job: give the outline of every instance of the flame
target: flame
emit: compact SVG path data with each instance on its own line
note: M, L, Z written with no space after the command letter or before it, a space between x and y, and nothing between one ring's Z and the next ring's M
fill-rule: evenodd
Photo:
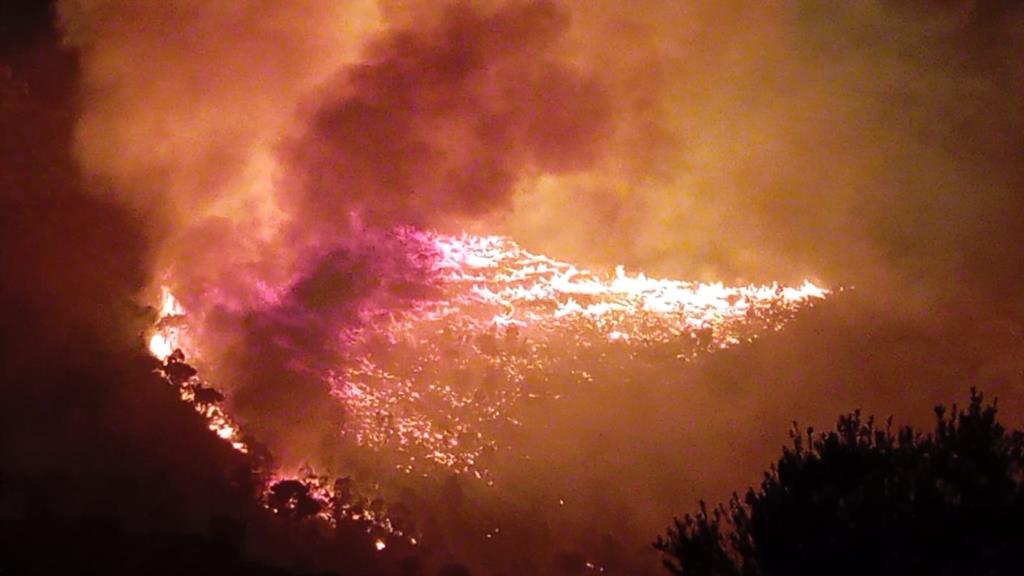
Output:
M416 472L426 475L436 468L472 476L492 485L495 479L486 464L487 454L504 448L497 440L523 424L519 416L525 403L565 401L600 379L601 371L625 370L638 359L685 363L781 328L797 311L827 297L831 292L808 281L797 287L770 285L727 286L721 283L697 283L629 274L621 265L611 272L594 272L526 251L502 236L450 235L399 227L383 239L415 262L414 278L432 289L397 303L368 299L359 311L359 322L337 334L340 356L321 376L347 411L343 438L374 455L373 464L408 474ZM236 424L218 403L204 400L204 383L196 377L174 380L171 365L182 360L189 344L187 312L168 289L162 288L159 318L149 339L149 351L164 363L164 375L178 388L180 396L206 418L211 431L241 452L249 451ZM384 512L361 508L345 508L334 513L384 534L402 536ZM304 483L326 510L335 497L326 480L307 473ZM383 538L373 544L378 551L386 547ZM324 511L323 520L337 520ZM404 274L394 284L409 281Z
M250 449L242 439L239 428L221 406L214 401L205 400L202 395L204 390L204 383L193 375L178 381L171 371L172 364L183 364L184 354L182 350L185 346L185 310L167 287L161 287L161 302L158 319L148 342L148 349L153 356L164 363L161 371L168 382L177 387L180 398L206 418L208 428L220 438L226 441L236 450L246 454Z
M151 354L162 361L167 359L173 352L176 348L175 335L163 332L159 332L152 335L149 342L148 347Z
M426 263L421 271L438 296L417 301L403 309L366 309L360 324L340 336L346 357L325 376L349 414L346 432L358 445L392 455L391 466L408 474L436 465L492 482L491 473L482 462L486 453L498 450L497 431L521 425L516 412L523 402L543 399L556 401L594 383L592 369L608 364L607 355L617 355L628 361L640 355L658 354L667 361L682 362L756 338L762 332L780 329L795 311L827 296L829 291L808 281L797 287L772 285L727 287L721 283L695 283L628 274L621 265L611 273L594 272L528 252L503 236L447 235L405 228L394 231L394 241ZM467 386L467 374L476 381Z
M171 292L169 288L165 286L161 288L161 296L160 317L161 319L173 316L182 316L186 313L181 305Z
M332 394L345 404L349 416L344 434L360 446L378 450L398 448L392 467L407 473L434 464L492 482L479 461L486 452L499 449L491 428L520 425L514 409L525 400L557 400L577 387L593 383L591 368L602 360L593 347L631 357L653 353L682 362L756 338L762 332L780 329L795 311L827 296L829 291L808 281L797 287L770 285L726 286L721 283L697 283L628 274L621 265L611 273L594 272L527 251L502 236L450 235L399 227L387 239L420 263L416 274L436 293L393 308L364 307L358 324L338 335L345 356L322 376L331 386ZM160 318L148 343L152 355L165 362L185 344L187 313L168 288L161 289ZM208 418L210 429L240 451L246 451L237 426L219 406L196 403L194 390L187 385L179 387L182 397ZM459 374L478 374L484 370L502 382L484 398L459 383ZM538 380L550 384L546 390L525 386Z
M180 329L175 324L172 319L185 317L184 309L167 286L163 286L161 290L161 295L158 319L155 328L155 332L149 337L148 348L152 355L162 361L167 360L176 349L180 349L182 345Z

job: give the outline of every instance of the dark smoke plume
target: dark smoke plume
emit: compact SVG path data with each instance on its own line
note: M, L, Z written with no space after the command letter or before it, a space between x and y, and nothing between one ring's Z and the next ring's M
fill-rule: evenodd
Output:
M478 214L507 206L519 180L525 175L585 171L600 159L601 145L610 128L608 96L596 77L560 60L557 47L570 26L568 11L548 1L507 4L489 13L462 2L441 8L437 21L399 29L370 45L362 62L340 73L341 79L324 91L328 100L314 112L309 130L292 153L303 179L300 196L301 222L322 220L332 230L352 212L372 222L408 221L435 225L450 214Z

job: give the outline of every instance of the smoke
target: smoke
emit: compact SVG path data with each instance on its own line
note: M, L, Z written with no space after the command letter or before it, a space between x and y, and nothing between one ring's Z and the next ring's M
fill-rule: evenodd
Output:
M1015 53L1020 49L1020 7L1004 2L868 2L846 7L816 2L744 4L647 2L618 9L591 3L574 11L582 60L600 68L616 105L616 162L583 179L541 178L526 186L506 227L514 236L542 246L550 237L560 255L583 261L621 262L675 276L792 281L811 276L833 283L902 285L945 294L955 282L991 290L1020 281L1020 269L1002 256L1017 239L1022 171L1018 150L1024 130L1019 102L1023 82ZM562 219L567 204L577 207L578 218Z
M437 226L438 220L452 214L479 214L508 205L515 182L526 174L576 172L595 165L608 124L608 98L598 80L561 61L556 47L569 26L569 13L550 2L512 3L486 13L465 3L442 7L436 23L429 20L412 28L399 30L370 46L362 63L344 72L338 84L329 86L325 102L318 108L293 154L303 181L298 199L304 223L326 219L329 227L351 211L372 222L409 221Z
M525 173L575 172L594 164L608 122L606 97L596 79L557 57L556 47L569 24L568 12L548 2L516 3L491 9L462 4L431 10L362 3L265 3L257 7L213 7L200 3L63 2L69 40L84 56L86 111L78 127L77 152L88 173L150 219L162 250L156 267L171 268L170 278L192 292L204 284L240 293L260 279L277 284L290 277L289 261L326 236L341 236L353 219L378 224L412 221L438 225L451 215L476 214L508 204L515 182Z
M728 282L814 279L828 285L854 285L857 290L749 348L712 358L684 374L643 373L630 394L599 396L585 409L550 415L563 426L559 444L540 433L526 440L543 456L521 474L528 503L559 491L586 494L574 514L602 525L624 522L637 543L699 496L718 497L757 479L793 418L826 425L834 413L859 405L914 420L976 381L1019 397L1023 266L1015 254L1024 239L1024 125L1023 9L1006 1L714 2L350 2L173 3L69 0L60 5L67 41L80 52L84 74L75 152L91 188L114 199L145 223L147 300L165 283L181 298L195 325L204 373L228 391L235 415L290 466L329 453L344 414L317 375L341 350L335 334L360 322L360 312L372 303L401 307L418 288L418 267L377 232L397 224L506 233L532 250L579 263L603 266L620 263L652 274ZM596 511L604 493L615 504Z

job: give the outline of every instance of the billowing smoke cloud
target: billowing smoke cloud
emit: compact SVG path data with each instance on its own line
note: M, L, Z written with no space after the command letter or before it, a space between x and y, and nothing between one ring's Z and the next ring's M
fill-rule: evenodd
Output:
M858 287L854 293L747 349L720 355L682 375L646 374L634 392L551 418L566 423L560 443L532 438L545 453L523 479L587 495L580 516L606 526L619 522L641 542L669 515L701 496L716 497L756 480L793 418L826 425L835 412L859 405L914 420L977 380L1011 400L1019 395L1024 354L1020 293L1024 268L1016 253L1024 238L1024 126L1023 9L1011 2L690 2L269 2L234 5L80 0L61 4L69 40L82 54L86 79L76 152L92 183L144 217L154 247L146 268L151 286L171 285L197 322L205 372L226 389L241 421L292 465L329 449L343 413L314 374L338 352L334 333L358 321L360 308L375 297L400 307L417 267L373 234L395 223L507 233L536 251L592 265L619 264L665 275L728 281L813 279ZM605 496L622 507L592 505Z
M340 99L323 104L315 113L308 131L292 153L303 179L300 196L304 223L328 216L326 224L336 228L339 218L353 212L371 221L412 221L435 224L449 214L478 214L508 205L516 182L527 174L578 172L594 166L609 128L609 98L597 80L561 60L557 47L569 26L569 13L551 2L511 3L488 13L464 3L443 7L435 20L393 33L370 46L363 62L342 72L340 82L327 88L328 98L340 92Z

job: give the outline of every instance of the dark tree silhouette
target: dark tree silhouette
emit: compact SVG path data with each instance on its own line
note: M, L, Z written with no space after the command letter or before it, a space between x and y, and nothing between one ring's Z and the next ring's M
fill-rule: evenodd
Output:
M891 418L882 426L856 412L841 417L834 431L816 435L812 430L791 432L792 444L766 475L759 488L709 511L703 501L698 512L678 520L654 545L666 555L665 564L670 572L681 576L739 576L825 574L895 574L1003 575L1024 573L1024 435L1018 431L1009 432L997 420L996 403L984 404L982 395L972 389L969 404L964 410L936 408L936 429L927 435L908 427L893 431Z
M275 513L298 519L305 519L317 515L324 506L310 494L310 489L308 485L298 480L291 479L277 482L272 485L267 499L268 504Z

